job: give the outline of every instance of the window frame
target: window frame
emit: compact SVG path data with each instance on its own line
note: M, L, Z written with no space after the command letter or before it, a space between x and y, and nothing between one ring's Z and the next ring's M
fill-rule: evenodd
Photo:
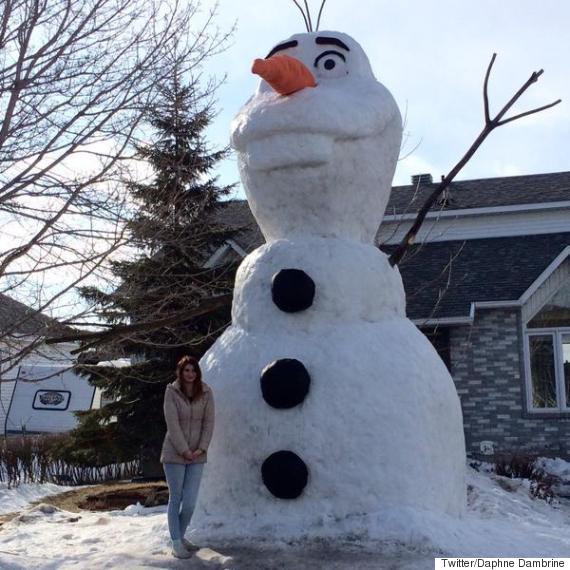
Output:
M570 406L566 405L570 399L570 395L566 394L566 389L564 373L564 367L562 337L566 335L570 335L570 327L529 328L525 325L524 338L524 355L526 395L527 412L534 414L570 414ZM530 340L532 336L544 336L549 334L553 339L553 351L555 363L555 382L557 402L557 407L549 408L536 408L533 404L533 388L530 357Z

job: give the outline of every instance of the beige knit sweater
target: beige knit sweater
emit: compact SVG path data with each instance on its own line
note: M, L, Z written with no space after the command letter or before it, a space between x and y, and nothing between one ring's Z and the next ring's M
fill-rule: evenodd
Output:
M207 461L207 450L212 437L214 425L214 403L212 390L203 382L204 392L200 398L191 400L184 394L178 380L166 386L164 401L164 415L167 426L167 432L163 444L160 459L161 463L172 463L187 464L192 463L183 457L183 453L188 450L193 451L200 449L205 451L192 462L197 463L203 463Z

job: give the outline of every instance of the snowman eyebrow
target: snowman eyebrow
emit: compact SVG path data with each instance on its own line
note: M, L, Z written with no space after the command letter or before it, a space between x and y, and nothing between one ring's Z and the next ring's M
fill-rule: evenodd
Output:
M350 48L341 40L334 37L330 37L320 36L315 39L316 43L320 45L325 44L330 44L335 45L346 50L346 51L350 51Z
M283 50L293 47L295 47L299 44L297 40L290 40L292 41L285 42L281 44L279 44L272 49L265 58L266 59L270 58L273 55L277 52Z

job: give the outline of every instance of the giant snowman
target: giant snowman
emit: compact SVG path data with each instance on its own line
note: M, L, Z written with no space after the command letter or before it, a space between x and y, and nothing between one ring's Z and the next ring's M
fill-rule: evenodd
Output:
M465 506L465 450L460 405L451 376L430 343L405 316L405 296L399 272L373 242L388 199L401 141L401 115L389 91L375 79L363 48L348 35L336 32L299 33L274 47L265 59L256 61L252 70L263 78L258 89L233 120L231 142L238 155L241 176L252 211L267 241L243 260L236 277L231 325L201 361L205 378L215 391L216 426L193 526L211 538L278 538L385 536L386 526L395 523L405 526L407 516L460 516Z

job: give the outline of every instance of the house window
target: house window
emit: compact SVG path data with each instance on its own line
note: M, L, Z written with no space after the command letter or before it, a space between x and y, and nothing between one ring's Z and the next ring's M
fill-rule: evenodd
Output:
M440 327L430 328L424 327L420 329L427 338L428 338L449 371L451 371L450 333L449 327Z
M534 411L570 412L570 283L566 283L527 324L526 335L526 351L527 384L529 391L529 410Z

